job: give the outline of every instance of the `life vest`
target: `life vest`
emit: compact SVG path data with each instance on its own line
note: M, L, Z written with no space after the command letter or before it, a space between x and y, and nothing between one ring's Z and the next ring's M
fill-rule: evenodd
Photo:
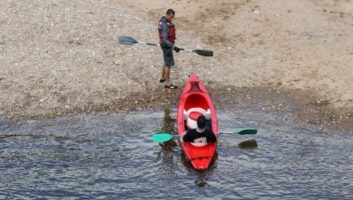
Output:
M173 23L166 20L165 17L162 17L159 22L158 25L158 29L160 41L160 43L163 39L162 34L162 30L161 25L164 23L166 23L168 27L168 36L167 40L173 43L175 42L176 38L176 31L175 27Z

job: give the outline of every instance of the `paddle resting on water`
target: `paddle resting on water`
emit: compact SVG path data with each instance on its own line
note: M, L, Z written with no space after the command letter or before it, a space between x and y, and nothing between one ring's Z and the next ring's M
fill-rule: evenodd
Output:
M129 36L119 36L118 39L119 44L128 45L129 45L138 44L136 43L152 46L160 46L160 44L151 43L139 41ZM195 50L191 50L183 48L179 48L180 50L185 51L192 52L202 56L211 57L213 56L213 51L207 50L201 50L197 49Z
M153 143L154 142L161 143L166 142L170 140L177 139L179 138L179 135L174 135L169 133L163 132L159 132L161 133L154 133L152 136ZM247 129L236 132L230 133L219 133L222 134L230 134L247 135L253 135L257 133L257 130L255 129Z

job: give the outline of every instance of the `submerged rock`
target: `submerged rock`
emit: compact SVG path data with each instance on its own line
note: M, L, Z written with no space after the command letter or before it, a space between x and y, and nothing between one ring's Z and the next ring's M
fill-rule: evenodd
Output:
M257 141L255 140L248 140L241 142L238 146L243 149L250 149L257 148L258 144L257 146Z

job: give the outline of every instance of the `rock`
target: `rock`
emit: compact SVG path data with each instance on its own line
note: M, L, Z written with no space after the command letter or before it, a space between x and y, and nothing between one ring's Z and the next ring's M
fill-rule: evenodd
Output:
M256 140L248 140L241 142L238 146L242 149L250 149L257 148L258 145Z

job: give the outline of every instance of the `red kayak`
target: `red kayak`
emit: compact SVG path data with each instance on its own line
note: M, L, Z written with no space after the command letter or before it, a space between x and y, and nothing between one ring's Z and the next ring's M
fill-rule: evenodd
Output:
M217 137L219 136L218 129L218 123L217 118L216 111L205 87L197 75L194 73L189 76L189 77L179 101L178 109L177 114L177 127L179 135L183 135L188 129L197 128L197 118L202 114L209 120L209 124ZM217 143L208 143L204 146L195 146L197 145L189 142L180 143L180 144L187 157L191 162L193 166L196 170L206 170L209 166L212 161L216 151Z

